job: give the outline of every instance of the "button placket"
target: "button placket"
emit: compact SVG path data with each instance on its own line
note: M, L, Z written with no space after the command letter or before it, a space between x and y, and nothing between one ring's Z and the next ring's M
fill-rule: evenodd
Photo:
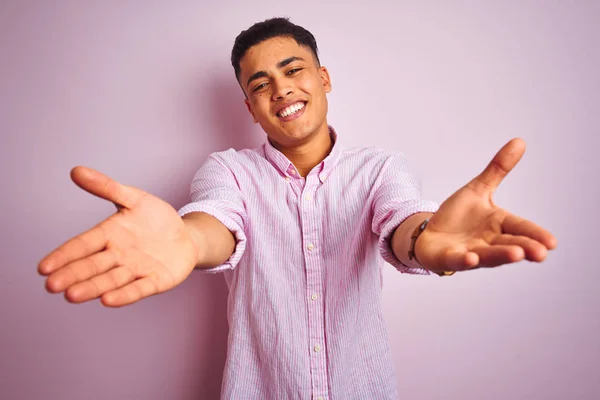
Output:
M327 378L324 327L324 315L322 299L322 282L323 266L321 260L318 240L320 239L318 225L320 218L315 214L317 210L314 203L314 190L319 182L317 175L309 175L306 180L304 187L300 194L298 203L302 226L304 248L304 256L306 268L306 288L308 315L309 334L310 362L310 370L313 377L313 393L326 393L328 389Z

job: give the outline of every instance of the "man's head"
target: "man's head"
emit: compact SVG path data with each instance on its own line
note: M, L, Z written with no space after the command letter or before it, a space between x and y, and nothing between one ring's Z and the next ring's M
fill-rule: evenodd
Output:
M255 24L246 30L241 32L236 38L231 54L231 62L235 72L236 77L239 82L240 76L240 62L246 53L248 49L266 40L277 37L287 37L295 40L297 44L307 47L311 52L318 66L320 65L316 40L312 33L300 26L294 24L287 18L272 18Z
M326 119L327 109L326 93L331 92L331 84L327 69L320 65L315 37L310 32L284 18L274 18L256 24L239 34L232 50L231 59L238 81L246 97L245 102L255 122L259 123L272 141L285 147L297 145L307 142L319 133L328 132Z

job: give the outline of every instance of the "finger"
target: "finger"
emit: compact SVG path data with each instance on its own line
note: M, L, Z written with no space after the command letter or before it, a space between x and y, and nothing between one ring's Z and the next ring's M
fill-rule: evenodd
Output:
M116 290L104 294L101 299L102 304L109 307L120 307L134 303L144 298L160 293L158 282L158 276L155 274L150 274L149 276L136 280L125 286Z
M525 236L517 236L506 234L502 234L491 243L493 245L512 245L521 247L525 253L525 259L530 261L541 262L547 257L547 248L539 242Z
M94 195L114 203L117 207L132 208L136 205L143 194L141 190L128 186L126 186L95 170L85 167L80 166L74 168L71 172L71 178L79 187Z
M43 275L48 275L68 264L77 260L87 257L104 249L107 243L107 237L105 229L105 224L101 223L95 227L69 240L42 259L38 266L39 273Z
M526 236L542 244L548 249L554 249L557 245L557 240L550 232L530 221L520 217L511 214L506 217L502 223L502 232L513 235Z
M515 166L524 154L526 146L525 141L516 137L502 147L502 148L494 157L484 170L467 185L480 194L492 193L499 185L504 178Z
M50 292L55 293L61 292L74 285L101 274L117 266L117 260L115 254L111 251L106 250L80 260L71 263L60 269L51 275L47 280L46 287Z
M479 267L494 267L505 264L517 262L523 260L525 256L525 252L521 247L512 245L487 245L483 246L477 246L469 250L479 255Z
M122 266L112 269L103 274L94 277L90 279L76 284L67 289L65 296L69 302L79 303L100 297L106 293L120 288L136 279L131 267Z
M477 266L479 262L479 257L476 253L463 250L451 250L446 253L442 262L441 263L444 267L443 269L451 271L460 271L473 268Z

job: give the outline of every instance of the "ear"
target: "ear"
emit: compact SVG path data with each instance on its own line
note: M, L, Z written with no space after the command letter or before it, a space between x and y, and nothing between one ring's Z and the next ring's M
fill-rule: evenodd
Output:
M254 123L258 123L258 122L253 111L249 101L247 98L244 101L246 105L248 110L252 116Z
M331 81L329 73L326 67L322 66L320 67L319 68L319 73L321 77L322 83L326 93L330 93L332 89Z

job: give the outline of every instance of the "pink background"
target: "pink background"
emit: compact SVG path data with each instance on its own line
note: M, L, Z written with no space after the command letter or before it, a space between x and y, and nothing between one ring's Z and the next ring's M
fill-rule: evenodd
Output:
M482 270L445 279L401 275L388 266L385 272L384 306L403 399L600 399L600 313L599 269L593 252L598 248L600 145L600 2L499 1L413 2L372 1L330 5L314 0L298 2L195 1L1 1L0 6L0 173L2 193L0 212L0 399L113 399L217 399L226 349L226 287L221 276L195 274L178 289L119 310L102 308L97 302L76 306L45 292L35 267L42 256L68 238L94 225L113 211L113 206L79 190L69 180L69 168L82 163L160 196L178 208L186 202L190 180L209 152L262 144L264 135L246 113L228 58L235 35L256 21L283 14L314 32L333 80L329 119L347 144L400 148L410 157L423 180L425 197L440 202L481 170L501 145L516 135L528 141L528 153L496 194L497 203L552 230L560 244L543 265L521 263L494 270Z

